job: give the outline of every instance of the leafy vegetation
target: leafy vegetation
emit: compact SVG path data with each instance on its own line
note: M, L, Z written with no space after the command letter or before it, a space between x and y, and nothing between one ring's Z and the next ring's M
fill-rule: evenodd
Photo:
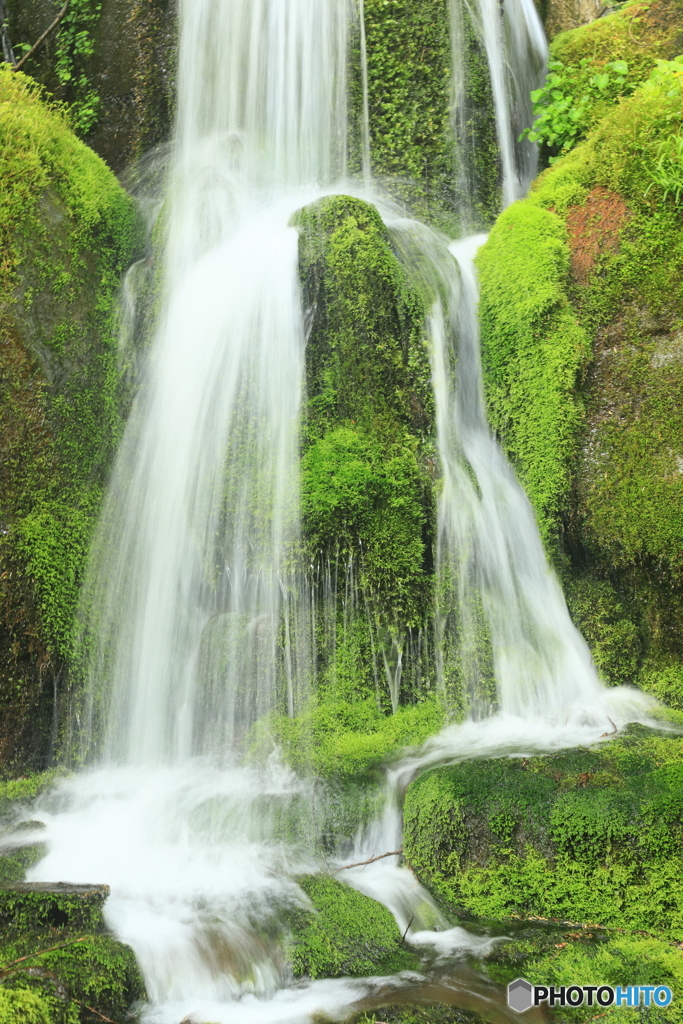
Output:
M560 60L549 61L547 78L542 88L531 93L534 116L534 124L523 132L523 136L535 142L547 145L553 152L563 154L573 147L599 119L602 112L617 99L633 90L636 84L628 79L628 63L622 60L608 61L596 72L594 62L588 58L581 58L578 67L566 67Z
M682 9L679 0L631 0L607 16L568 32L562 33L552 40L547 79L543 87L532 94L535 122L523 134L540 144L551 163L585 138L612 109L614 104L631 95L638 86L650 76L658 60L675 58L681 48L679 26Z

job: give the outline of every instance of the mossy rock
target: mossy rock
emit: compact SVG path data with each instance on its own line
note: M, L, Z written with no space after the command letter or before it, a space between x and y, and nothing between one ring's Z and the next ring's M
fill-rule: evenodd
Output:
M365 0L364 9L367 56L369 124L373 176L392 197L409 206L414 215L452 235L460 233L463 211L457 182L461 173L453 137L452 112L452 72L450 0ZM500 207L499 161L491 87L486 54L463 3L464 37L464 80L468 118L466 131L476 168L478 193L474 198L483 223L492 221ZM356 47L351 78L351 169L357 173L361 170L362 88L359 45Z
M289 921L292 931L288 953L295 977L353 977L388 974L416 966L418 960L401 944L402 937L392 916L383 905L330 877L309 875L296 880L311 902L314 911L296 910Z
M5 934L17 932L44 931L50 928L89 932L98 932L104 930L103 907L109 893L109 887L105 885L90 885L63 883L16 882L3 885L0 889L0 927Z
M673 1002L665 1009L643 1007L635 1013L654 1024L678 1024L683 1018L683 956L677 945L660 937L601 927L593 924L582 926L554 921L536 920L517 921L507 928L505 941L496 945L483 966L489 976L504 985L521 976L533 984L561 986L580 985L620 985L624 988L630 985L667 985L673 992ZM596 1006L586 1006L579 1009L565 1007L561 1010L562 1020L571 1024L596 1019ZM633 1021L634 1008L612 1006L608 1016L621 1024Z
M120 436L128 399L117 343L117 297L122 273L144 245L143 226L132 202L102 161L72 134L62 113L46 104L30 80L0 66L0 235L3 257L0 267L0 690L0 762L6 772L43 767L57 739L59 708L72 648L74 614L91 532L98 511L105 477Z
M293 220L300 232L299 259L304 306L310 327L306 352L306 401L303 424L301 512L306 552L321 588L324 572L339 581L334 598L348 626L336 636L342 647L330 651L322 620L317 627L319 679L339 699L374 700L382 711L393 709L387 686L373 674L373 666L406 650L404 676L409 679L410 669L406 664L410 637L424 627L432 601L435 516L434 459L434 408L425 325L427 295L409 279L394 250L391 239L375 207L347 196L330 196L298 212ZM355 613L343 612L345 578L353 574L359 594ZM400 699L412 703L420 695L418 686Z
M636 682L680 709L683 702L683 455L683 361L680 348L683 325L683 233L680 202L683 191L677 147L683 146L683 63L660 61L646 82L610 110L585 141L540 176L527 199L504 211L479 256L483 362L490 420L532 501L549 554L565 580L571 611L589 641L606 682Z
M683 831L683 739L649 732L634 726L625 736L594 748L546 756L469 762L431 771L412 783L405 798L404 855L423 883L454 910L465 915L495 919L522 915L639 929L679 942L683 939L683 862L680 855Z
M67 934L57 935L53 931L8 944L4 941L0 954L3 968L0 974L0 1020L13 1009L16 1015L8 1020L33 1024L34 1016L37 1024L73 1024L100 1016L116 1020L127 1019L131 1006L146 997L144 985L132 949L108 935L83 935L70 939Z
M107 933L102 911L110 889L105 885L77 885L65 883L17 883L3 885L0 890L0 1023L5 1012L11 1021L41 1024L76 1024L91 1017L124 1020L133 1004L145 998L144 984L132 949Z
M550 40L550 59L560 61L568 68L573 69L576 86L576 100L580 98L590 75L600 72L609 61L626 60L629 69L625 91L629 94L637 83L648 77L656 59L672 59L683 50L682 7L681 0L627 0L605 15L605 8L592 0L541 0L547 9L542 15ZM596 109L593 124L601 117Z

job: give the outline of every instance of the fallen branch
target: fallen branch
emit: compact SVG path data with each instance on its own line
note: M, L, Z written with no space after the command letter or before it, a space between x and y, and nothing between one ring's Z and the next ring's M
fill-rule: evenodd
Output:
M374 862L388 857L402 854L402 848L400 850L389 852L370 858L366 861L350 864L334 870L332 873L337 873L341 871L360 866L364 866Z
M30 57L35 53L49 35L59 24L66 14L69 6L69 0L66 0L64 5L48 28L43 33L31 48L18 62L14 64L12 70L19 71Z
M40 950L17 959L0 968L0 974L2 974L9 970L18 964L28 959L61 949L72 944L85 941L87 937L83 937L71 940L66 942L46 949Z
M115 1024L117 1023L104 1015L98 1010L83 1003L77 1000L73 999L72 1001L83 1007L92 1013L96 1015L108 1024Z
M413 915L408 923L404 932L402 936L400 944L403 944L407 935L407 933L412 924L414 920L415 915Z

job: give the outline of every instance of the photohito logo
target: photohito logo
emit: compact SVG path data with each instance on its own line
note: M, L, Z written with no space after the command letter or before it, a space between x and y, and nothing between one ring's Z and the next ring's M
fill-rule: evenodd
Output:
M645 1006L666 1007L672 1002L672 993L670 988L664 985L616 986L533 986L525 979L519 978L508 985L508 1004L510 1008L520 1013L546 1002L550 1007L559 1006L579 1007L584 1005L606 1007L613 1005L631 1007Z

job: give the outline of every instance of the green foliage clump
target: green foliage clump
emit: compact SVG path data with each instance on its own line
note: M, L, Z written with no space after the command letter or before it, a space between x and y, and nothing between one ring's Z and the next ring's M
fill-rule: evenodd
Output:
M85 138L97 120L101 100L89 79L84 62L93 55L95 47L93 29L101 14L102 4L99 0L71 0L67 13L62 20L57 36L57 46L55 70L58 81L69 101L69 112L70 122L78 135Z
M53 72L50 76L50 86L63 101L63 109L67 113L69 124L80 137L85 138L97 121L101 102L92 80L92 58L95 52L95 30L102 11L102 0L70 0L68 8L55 33ZM9 7L9 21L15 55L19 59L31 49L40 30L33 17L26 18L26 12L21 10L10 0ZM24 70L33 75L44 58L44 49L30 59ZM30 29L32 36L24 41L19 41L23 33Z
M653 3L631 0L610 15L555 37L552 41L547 80L542 88L532 93L535 122L524 134L543 145L552 161L579 143L608 114L615 103L628 96L650 75L658 59L672 59L680 50L680 20L683 9L679 0L659 0Z
M565 67L560 60L549 61L548 75L543 86L531 93L535 121L532 126L524 131L523 135L534 142L545 144L556 154L566 153L581 139L615 101L635 88L636 83L628 79L629 66L624 60L607 61L598 72L594 70L594 61L582 57L578 67Z
M683 741L677 738L656 737L634 728L629 735L598 748L535 758L461 764L432 772L410 785L406 799L404 845L405 857L432 891L459 912L495 919L518 915L588 922L651 931L680 941L683 936L683 893L680 850L683 806Z
M293 916L289 955L295 977L328 977L380 975L415 966L417 960L406 951L401 951L401 937L393 917L383 905L330 877L318 876L304 876L298 879L298 883L313 904L314 912L296 911Z

